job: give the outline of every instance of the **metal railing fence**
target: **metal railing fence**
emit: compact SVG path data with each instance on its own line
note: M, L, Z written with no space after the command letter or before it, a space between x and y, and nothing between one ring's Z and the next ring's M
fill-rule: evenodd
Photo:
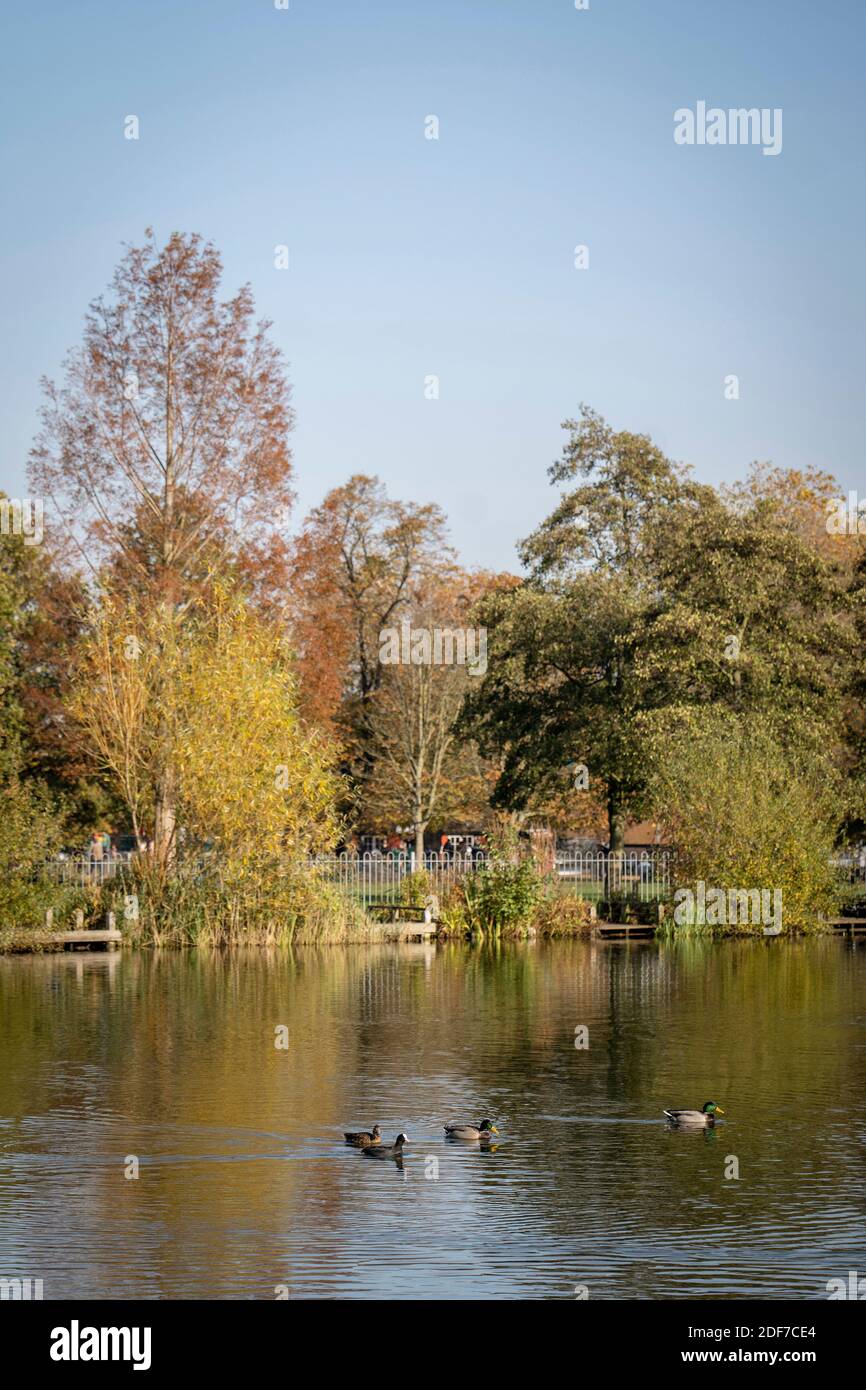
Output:
M423 867L431 883L432 890L440 895L455 880L483 869L488 862L486 856L469 854L446 857L433 853L425 854L423 864L412 853L402 852L376 854L320 856L308 861L327 880L364 901L398 899L404 878ZM555 872L563 887L573 890L576 896L597 899L615 895L647 900L669 896L672 879L672 852L664 851L629 851L612 855L601 852L558 852L550 866L551 873Z
M363 901L399 899L405 878L423 867L434 892L441 894L463 875L476 873L488 863L487 855L469 853L446 856L431 852L424 855L423 866L411 852L373 853L345 854L311 857L305 862L325 879ZM668 851L629 851L616 855L590 851L567 852L558 852L550 867L564 885L580 897L599 898L614 894L650 900L670 893L672 854ZM48 881L62 885L85 887L100 885L130 871L134 856L127 854L115 857L59 856L44 863L43 874Z
M59 856L43 862L43 877L50 882L60 885L84 887L97 886L121 876L129 870L132 857L128 852L121 855L97 858L87 855L75 856L67 855Z
M429 851L421 864L412 852L345 853L310 857L305 864L330 882L363 901L398 899L405 878L423 867L434 891L440 894L462 876L479 872L488 862L486 854L458 853L448 857ZM666 849L608 854L604 851L558 851L550 863L550 873L555 872L563 887L573 890L576 895L592 899L620 896L649 901L670 896L674 882L674 851ZM98 886L130 873L136 856L127 853L99 858L85 854L56 856L42 864L42 878L59 885L86 887ZM832 860L844 883L866 886L866 855L840 854Z

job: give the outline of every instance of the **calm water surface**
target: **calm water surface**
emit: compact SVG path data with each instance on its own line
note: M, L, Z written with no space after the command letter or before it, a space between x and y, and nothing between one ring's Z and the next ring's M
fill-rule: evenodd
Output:
M838 940L761 942L618 945L571 942L482 948L421 946L311 949L277 953L0 957L0 1277L42 1277L46 1298L272 1298L281 1284L296 1298L573 1298L578 1284L600 1299L826 1297L827 1279L866 1266L866 948ZM342 1131L379 1122L390 1140L403 1127L412 1140L402 1169L343 1147ZM726 1108L728 1120L709 1133L671 1132L660 1117L663 1106L697 1106L710 1097ZM502 1135L494 1150L443 1142L442 1121L494 1116ZM139 1157L138 1180L123 1176L128 1155ZM573 1046L579 1025L589 1029L588 1050ZM279 1025L288 1027L288 1050L273 1046ZM739 1162L739 1181L725 1178L732 1154Z

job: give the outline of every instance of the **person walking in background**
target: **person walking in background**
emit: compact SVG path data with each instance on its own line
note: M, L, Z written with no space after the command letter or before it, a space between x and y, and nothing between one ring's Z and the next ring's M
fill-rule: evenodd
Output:
M101 868L103 860L104 850L103 839L100 831L93 831L90 837L89 848L89 863L91 875L101 879Z

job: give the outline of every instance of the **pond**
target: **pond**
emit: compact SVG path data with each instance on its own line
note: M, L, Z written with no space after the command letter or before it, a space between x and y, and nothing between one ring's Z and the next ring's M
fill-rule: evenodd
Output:
M330 947L279 951L0 957L0 1278L42 1278L45 1298L556 1298L560 1299L827 1298L827 1279L866 1269L866 948L848 940L763 940L615 945L581 940L494 945ZM402 1166L345 1147L341 1132L378 1123L390 1142L401 1129L410 1137ZM699 1106L709 1098L723 1106L727 1117L712 1131L671 1131L661 1116L665 1106ZM443 1122L488 1116L501 1132L490 1147L444 1141Z

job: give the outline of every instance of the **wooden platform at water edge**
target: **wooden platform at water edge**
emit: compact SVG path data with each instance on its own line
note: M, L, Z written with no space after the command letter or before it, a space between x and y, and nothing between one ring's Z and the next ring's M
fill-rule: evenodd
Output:
M371 902L367 904L367 911L371 913L383 914L387 919L382 925L382 934L384 940L403 941L424 940L437 936L441 924L435 918L438 908L438 903L428 900L424 907L390 902Z
M826 920L828 925L838 932L845 932L858 935L866 932L866 917L854 918L839 917Z
M101 929L60 931L41 931L28 934L28 941L41 950L92 950L96 949L111 950L121 946L123 937L120 929Z
M380 924L380 934L376 939L387 942L414 942L435 940L439 934L439 924L426 924L418 922L406 922L404 923Z
M592 936L599 939L612 940L649 940L655 937L658 928L653 924L596 922L592 929Z

